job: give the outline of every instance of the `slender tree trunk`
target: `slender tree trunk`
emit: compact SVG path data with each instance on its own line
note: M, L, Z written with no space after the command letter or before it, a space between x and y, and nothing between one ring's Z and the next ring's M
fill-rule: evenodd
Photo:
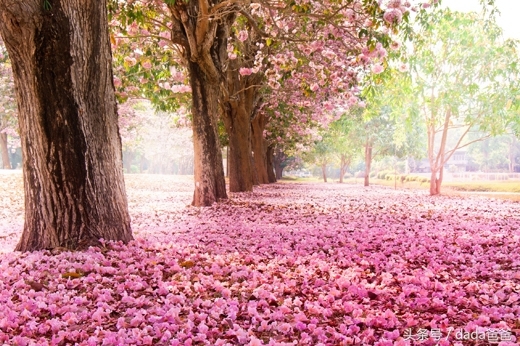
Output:
M252 147L254 154L254 164L259 184L268 184L269 180L267 172L267 159L266 155L267 151L265 147L265 141L263 136L263 132L265 128L266 122L265 116L261 113L257 113L257 114L251 123L251 130Z
M430 181L430 195L434 196L435 195L440 195L441 191L441 186L443 178L443 167L439 167L441 168L432 169Z
M345 155L341 155L340 162L340 174L339 183L343 183L344 181L344 176L346 172L345 173L347 166L347 162L346 157Z
M516 143L516 139L514 134L512 135L511 136L511 142L509 146L509 153L508 157L509 161L509 171L510 173L514 173L515 153Z
M269 183L276 183L277 179L276 178L274 164L274 146L272 145L268 145L266 154L267 160L267 169L268 179Z
M369 179L371 166L372 156L372 147L368 140L367 141L365 145L365 171L364 182L364 186L369 186Z
M327 182L327 174L326 169L327 165L326 164L322 164L321 167L322 170L322 174L324 182Z
M446 157L446 148L451 114L451 110L447 109L445 113L445 119L443 125L442 134L440 142L439 150L435 156L434 146L436 130L433 122L432 121L428 127L428 155L431 169L430 188L430 195L440 195L443 176L444 165L449 157Z
M217 130L218 105L219 87L218 80L216 81L206 75L198 64L190 61L189 66L190 83L192 90L192 121L194 152L194 172L195 190L192 205L197 206L209 206L221 199L227 199L226 189L222 156Z
M0 133L0 151L2 158L3 168L6 169L12 169L9 157L8 145L7 138L7 134L5 133Z
M10 55L17 94L19 114L18 118L23 152L23 173L25 196L25 221L23 234L15 250L28 251L60 247L76 249L99 244L99 239L128 241L132 239L122 167L121 139L118 133L117 110L112 77L111 57L105 1L73 0L51 1L51 9L44 9L41 0L5 0L0 3L0 31Z

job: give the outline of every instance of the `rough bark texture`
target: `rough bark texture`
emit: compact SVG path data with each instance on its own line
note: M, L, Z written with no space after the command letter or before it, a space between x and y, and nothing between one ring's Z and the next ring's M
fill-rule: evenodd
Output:
M367 141L365 145L365 171L364 182L364 186L369 186L369 180L371 167L372 157L372 148L371 144Z
M192 123L195 161L194 168L195 190L192 205L197 206L209 206L221 199L227 199L222 156L217 130L217 125L218 107L217 98L219 94L219 88L218 81L213 80L207 76L197 63L189 62L189 69L193 103L192 110Z
M254 85L257 81L256 76L245 76L239 77L237 61L233 60L228 68L226 83L227 88L226 97L224 97L222 116L229 139L228 165L229 187L230 192L248 192L253 190L253 179L251 159L251 114L257 89Z
M7 138L7 134L5 133L0 133L0 152L2 159L3 169L10 169L12 168L10 162L8 148Z
M224 80L227 61L227 42L231 26L236 16L234 10L219 14L216 18L210 15L210 10L219 5L220 0L201 1L181 1L171 2L167 5L172 15L171 28L172 43L178 46L180 51L184 53L183 57L189 72L193 103L192 108L192 120L194 151L194 171L195 187L192 205L197 206L208 206L222 199L227 199L221 149L218 135L217 120L219 115L218 100L221 92L220 87Z
M269 183L276 183L277 179L276 178L274 167L274 146L270 145L267 148L266 156L267 160L267 171L268 179Z
M99 244L99 239L128 241L132 239L122 168L121 140L118 133L117 109L112 78L111 58L105 1L83 0L70 0L52 1L52 9L44 9L40 0L5 0L0 3L0 31L12 60L19 112L19 125L22 143L25 199L25 222L22 237L15 250L26 251L60 247L76 249Z
M264 113L258 113L252 121L251 126L252 131L251 134L252 143L252 147L254 154L254 161L255 169L259 184L268 184L269 180L267 172L267 157L266 155L267 151L265 145L265 140L263 136L263 132L265 128L267 122Z

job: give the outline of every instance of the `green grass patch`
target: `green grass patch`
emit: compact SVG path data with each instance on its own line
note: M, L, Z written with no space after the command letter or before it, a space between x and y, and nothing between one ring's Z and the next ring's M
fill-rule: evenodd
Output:
M448 187L454 190L460 191L477 192L507 192L520 193L520 181L472 181L470 182L446 182L442 184L444 187Z

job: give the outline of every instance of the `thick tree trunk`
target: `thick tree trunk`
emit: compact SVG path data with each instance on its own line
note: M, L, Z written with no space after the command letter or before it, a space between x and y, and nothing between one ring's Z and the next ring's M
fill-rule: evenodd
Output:
M195 190L192 205L197 206L209 206L221 199L227 199L222 156L217 130L218 106L219 86L218 82L207 76L197 63L189 62L189 68L190 82L192 90L192 121L194 152L194 172Z
M365 171L364 182L364 186L369 186L369 181L371 165L372 157L372 148L369 142L367 140L365 147Z
M322 174L324 182L327 182L326 164L322 164L321 166L322 170Z
M253 187L251 160L251 148L250 133L251 129L249 116L243 106L235 102L232 107L228 108L223 116L223 118L229 140L228 163L229 191L234 192L243 192L252 191Z
M23 173L25 196L25 222L22 237L15 250L26 251L60 247L76 249L99 244L99 239L128 241L132 239L122 168L121 140L118 133L117 110L112 77L111 57L105 1L81 0L51 1L52 8L44 9L41 0L5 0L0 3L0 31L12 60L19 112L18 116L23 155Z
M221 102L222 108L222 116L229 139L228 162L229 190L232 192L245 192L253 190L253 176L252 172L253 168L251 160L251 113L253 108L254 98L258 89L255 85L259 77L255 75L249 76L239 76L239 66L237 60L231 60L229 63L226 82L226 91L225 96Z
M273 159L275 174L276 179L279 180L282 178L284 166L283 164L286 158L286 155L279 148L278 150L274 156Z
M275 162L274 166L276 179L278 180L282 179L283 175L283 168L280 162L275 161Z
M0 133L0 151L2 159L3 167L5 169L12 169L9 157L8 145L7 138L7 134L5 133Z
M276 183L277 179L276 178L274 164L274 146L270 145L267 148L266 156L267 158L267 169L268 179L269 183Z
M254 154L254 164L259 184L268 184L269 180L267 172L267 157L266 155L267 151L265 147L265 140L263 136L263 132L265 128L266 122L265 116L259 112L251 122L251 130L252 147Z

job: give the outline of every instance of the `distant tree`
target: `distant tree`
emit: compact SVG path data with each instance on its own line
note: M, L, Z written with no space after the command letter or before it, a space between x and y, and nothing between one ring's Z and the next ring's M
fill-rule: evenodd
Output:
M356 127L361 120L359 116L349 114L343 116L329 126L325 140L329 143L332 148L333 156L340 167L339 182L342 183L348 168L355 159L361 155L362 140L359 136L359 132L356 131Z
M493 17L483 18L475 13L465 13L453 12L447 9L436 9L429 17L423 17L419 23L421 29L411 42L411 51L409 56L411 79L402 94L402 105L407 105L407 113L416 120L422 119L426 125L428 139L428 155L431 171L430 195L440 195L444 166L456 151L472 143L504 132L512 122L518 122L520 118L518 111L520 74L518 52L516 48L517 42L503 39L500 28L496 24ZM458 128L460 134L454 145L448 146L448 134ZM482 133L481 137L469 139L468 135L471 131Z

